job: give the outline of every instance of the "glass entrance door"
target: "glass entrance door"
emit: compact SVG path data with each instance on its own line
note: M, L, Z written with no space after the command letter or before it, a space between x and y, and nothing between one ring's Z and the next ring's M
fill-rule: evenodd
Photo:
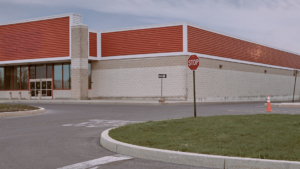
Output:
M32 99L38 99L38 93L40 90L41 94L41 97L44 99L52 99L52 79L30 79L30 85L31 95Z

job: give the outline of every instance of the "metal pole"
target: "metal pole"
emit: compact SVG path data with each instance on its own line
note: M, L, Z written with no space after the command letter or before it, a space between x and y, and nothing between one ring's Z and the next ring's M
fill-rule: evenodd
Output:
M195 70L193 70L193 82L194 96L194 117L196 117L197 116L196 111L196 99L195 86Z
M161 78L161 99L162 101L162 97L163 87L163 78Z
M293 98L292 102L294 103L294 98L296 85L296 81L298 72L298 70L294 71L295 73L295 81L294 85Z

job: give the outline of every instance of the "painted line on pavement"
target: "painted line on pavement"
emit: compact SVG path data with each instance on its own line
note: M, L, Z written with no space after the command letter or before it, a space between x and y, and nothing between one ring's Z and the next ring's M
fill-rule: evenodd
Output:
M107 156L100 158L92 160L79 163L63 167L56 169L87 169L93 167L95 167L91 169L95 169L99 168L97 167L96 166L108 163L119 161L132 159L134 157L119 155L115 155L117 156Z
M97 166L95 167L89 169L97 169L99 167Z
M96 119L92 119L87 122L83 122L76 124L65 124L61 126L68 127L86 127L90 128L97 127L115 127L122 126L128 124L135 123L139 123L143 121L132 121L116 120L108 120Z

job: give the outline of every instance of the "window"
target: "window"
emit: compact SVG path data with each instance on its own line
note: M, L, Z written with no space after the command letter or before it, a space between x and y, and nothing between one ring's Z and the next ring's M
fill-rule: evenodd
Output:
M27 90L28 88L28 66L8 66L4 68L2 67L0 67L0 90Z
M71 83L70 72L70 64L63 64L63 89L69 89L71 88L71 84L70 81Z
M35 69L35 65L31 65L30 68L30 79L36 79Z
M48 64L47 67L47 71L46 69L47 73L47 78L52 78L52 64Z
M91 89L91 63L88 63L88 89Z
M28 89L28 66L21 66L21 71L20 69L21 73L21 79L20 77L21 85L21 89L24 90Z
M31 65L30 68L30 79L39 79L52 78L52 64L48 64L46 65Z
M36 65L36 69L35 67L36 71L36 79L45 79L46 77L46 65Z
M71 64L69 63L64 63L62 64L55 64L54 67L54 89L71 89Z
M20 89L20 83L21 85L20 80L20 67L18 66L14 66L13 69L13 89L16 90Z
M13 67L9 66L11 67L5 67L5 89L8 90L12 90L12 83L13 71Z
M62 64L55 64L54 67L54 89L62 89Z
M4 86L5 88L4 81L4 67L0 67L0 90L4 90L5 89Z

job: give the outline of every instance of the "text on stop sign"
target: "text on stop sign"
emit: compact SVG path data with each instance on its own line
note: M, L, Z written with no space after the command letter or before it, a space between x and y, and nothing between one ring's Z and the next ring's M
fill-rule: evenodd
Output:
M193 60L188 60L188 66L195 65L197 65L199 63L199 59L195 59Z

